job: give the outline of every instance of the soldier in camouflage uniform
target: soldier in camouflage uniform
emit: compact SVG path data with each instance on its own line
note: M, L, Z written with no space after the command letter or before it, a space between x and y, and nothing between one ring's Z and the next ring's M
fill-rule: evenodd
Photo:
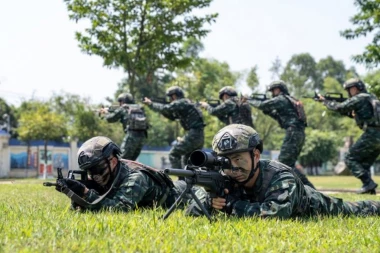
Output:
M370 168L380 153L380 125L378 111L375 106L379 104L378 99L373 95L368 93L364 84L361 80L354 78L348 80L344 83L344 87L347 91L350 98L341 103L324 100L323 95L320 97L328 109L333 110L355 119L356 123L364 132L354 145L350 147L348 152L345 157L345 163L355 177L359 178L363 184L362 188L358 190L358 194L369 193L374 194L377 184L371 179Z
M308 179L305 175L295 168L295 164L305 142L305 127L307 126L306 119L303 108L297 107L303 105L297 100L290 96L286 84L280 80L279 81L275 81L270 84L268 90L272 92L273 98L264 101L250 100L249 103L253 106L263 111L263 113L268 115L279 122L280 127L286 130L286 132L278 159L282 163L286 164L287 166L292 167L305 185L308 185L314 188L313 184Z
M177 86L172 86L166 91L166 95L170 98L171 102L168 104L164 104L152 102L149 98L144 98L144 103L148 105L153 110L161 113L165 117L171 120L179 120L181 125L187 133L183 136L181 141L177 142L170 151L169 158L172 168L183 168L183 165L187 164L188 158L191 152L197 149L202 149L204 142L204 124L202 112L189 99L185 98L183 90Z
M89 181L83 183L79 181L66 178L57 180L56 190L64 193L72 199L72 208L83 211L88 210L92 211L107 210L121 211L128 212L139 207L149 208L156 207L170 207L186 188L186 183L183 181L173 181L161 171L152 168L130 160L118 159L121 151L117 145L112 142L108 137L98 136L88 140L82 145L78 151L78 164L81 170L86 171L89 177ZM202 187L194 187L192 190L199 196L204 196L205 192ZM187 194L180 205L183 206L191 200L191 195Z
M234 124L225 127L218 132L213 138L212 147L218 156L224 156L229 158L231 162L231 169L224 169L224 174L228 176L233 184L229 189L225 189L226 197L219 197L211 199L204 197L201 200L209 210L215 209L239 217L248 216L270 217L287 218L307 216L325 215L329 216L336 215L352 215L359 216L380 215L380 202L374 201L345 202L341 199L328 196L302 183L291 168L280 162L271 160L260 160L260 155L263 149L263 144L259 137L258 133L250 127L243 125ZM200 215L198 205L194 204L189 206L188 213L192 215Z
M219 99L223 101L221 104L215 107L210 106L207 102L199 102L202 108L206 109L210 115L215 116L226 125L233 124L233 123L238 124L243 124L249 126L254 127L251 112L251 108L247 102L238 98L236 90L230 86L224 86L219 92Z
M107 122L111 123L119 121L122 125L123 131L125 132L125 136L122 141L121 148L122 153L121 156L124 159L132 160L136 160L139 155L147 137L147 131L148 125L145 113L144 112L140 105L137 104L136 105L132 95L128 93L123 93L118 96L119 107L111 111L106 108L101 109L100 113L103 115Z

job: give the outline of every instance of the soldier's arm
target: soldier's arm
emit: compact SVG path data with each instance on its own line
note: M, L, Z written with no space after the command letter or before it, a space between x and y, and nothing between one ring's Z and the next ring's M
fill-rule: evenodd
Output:
M351 97L353 98L349 98L345 101L341 103L333 101L329 101L325 100L324 103L324 104L328 109L339 112L340 114L349 116L350 114L351 116L351 112L355 110L360 102L361 102L359 98L355 97Z
M108 121L107 122L111 123L116 122L121 118L123 114L125 109L122 107L120 107L118 108L113 111L106 114L105 113L104 119Z
M229 114L233 112L235 109L236 105L233 101L227 100L227 101L215 107L213 107L209 105L206 108L209 114L215 116L219 118Z
M268 189L265 195L265 199L263 203L257 202L253 203L246 201L238 200L234 205L232 214L239 216L248 216L269 217L288 218L292 216L293 209L295 204L298 203L297 199L299 197L296 190L297 188L296 183L294 177L291 173L286 173L289 175L282 175L282 177L277 179L273 179L271 184Z
M91 210L107 210L111 209L114 210L127 212L133 210L137 208L139 202L143 200L144 196L151 185L148 177L140 172L136 172L130 174L127 181L122 183L117 190L116 194L111 197L110 198L106 197L101 201L95 205L88 208ZM99 196L97 192L93 190L89 190L85 197L88 202L92 202L96 200Z
M176 107L175 103L165 104L163 104L154 102L149 105L149 106L152 110L160 113L165 117L171 120L175 120L174 114L175 108Z

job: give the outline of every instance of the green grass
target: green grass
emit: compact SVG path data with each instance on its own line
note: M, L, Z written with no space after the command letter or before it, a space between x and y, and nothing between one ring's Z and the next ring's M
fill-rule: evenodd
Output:
M156 210L140 210L130 213L112 213L108 212L94 213L80 213L72 212L69 207L69 199L52 188L42 187L42 181L36 180L15 180L13 184L0 184L0 252L380 252L380 217L359 218L355 217L344 218L340 217L317 217L310 219L282 220L273 219L261 220L256 218L230 219L221 215L216 222L210 224L206 218L197 218L185 217L182 211L176 210L165 222L159 218L166 212L160 209ZM344 188L344 186L354 189L360 186L355 178L347 177L311 177L312 182L318 187L333 188ZM380 200L380 196L366 195L362 196L346 193L333 195L348 200L360 200L367 199Z

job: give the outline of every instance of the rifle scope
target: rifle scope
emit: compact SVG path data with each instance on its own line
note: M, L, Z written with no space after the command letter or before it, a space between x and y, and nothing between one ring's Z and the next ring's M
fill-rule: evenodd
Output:
M193 165L199 167L216 167L214 166L220 167L217 169L230 169L231 167L231 163L229 158L222 156L218 156L213 152L207 152L200 150L194 150L190 155L189 160L192 166Z

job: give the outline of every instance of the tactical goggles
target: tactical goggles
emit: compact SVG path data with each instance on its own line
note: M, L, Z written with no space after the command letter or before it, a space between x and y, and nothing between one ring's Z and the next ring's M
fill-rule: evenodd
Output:
M87 170L87 174L91 176L99 175L103 175L104 173L108 168L110 164L110 160L112 160L112 158L108 159L105 159L98 163L97 165L93 166L88 169Z

